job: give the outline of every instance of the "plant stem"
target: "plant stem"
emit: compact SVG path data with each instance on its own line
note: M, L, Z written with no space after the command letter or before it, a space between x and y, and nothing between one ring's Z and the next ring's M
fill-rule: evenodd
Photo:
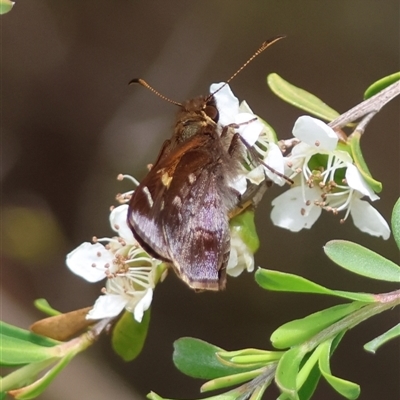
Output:
M376 295L377 301L374 303L370 303L347 316L327 328L323 330L307 341L299 346L303 347L307 353L326 340L335 336L341 331L350 329L367 319L388 309L390 309L400 304L400 290L386 294Z
M328 125L334 129L337 128L341 128L345 126L349 123L357 120L365 115L373 113L372 117L379 112L383 106L384 106L395 97L400 94L400 82L398 81L389 86L370 98L357 105L348 111L341 115L336 119L328 124Z

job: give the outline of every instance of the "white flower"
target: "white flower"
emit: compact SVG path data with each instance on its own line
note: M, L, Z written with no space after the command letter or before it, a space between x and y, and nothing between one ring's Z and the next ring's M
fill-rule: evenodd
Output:
M320 120L307 116L302 116L296 121L293 131L293 136L302 141L293 147L291 155L286 158L286 164L292 171L290 177L294 178L295 184L288 190L273 200L272 204L274 208L271 213L271 217L274 224L296 232L304 228L310 228L319 217L322 209L335 213L346 210L345 218L341 219L343 223L350 214L356 227L363 231L375 236L381 236L386 240L390 235L390 228L378 211L365 201L360 199L364 196L368 196L372 202L379 198L365 180L355 165L348 151L337 149L338 137L332 129Z
M214 95L217 105L219 113L219 123L223 126L231 124L241 124L237 131L249 146L252 146L259 156L260 160L278 172L282 174L284 169L284 160L281 152L278 146L274 143L267 140L267 135L265 126L253 112L244 100L239 106L239 101L232 92L228 84L222 83L211 84L210 93L216 92ZM284 180L261 164L254 168L253 164L255 160L250 157L247 161L250 171L243 167L243 171L231 185L242 194L246 191L247 187L246 179L253 183L258 184L262 182L265 178L265 174L276 183L280 185L284 185ZM222 89L218 90L222 85Z
M118 232L119 237L96 239L95 243L84 243L67 255L66 262L71 271L90 282L96 282L107 277L106 285L101 292L105 293L97 299L93 308L87 315L86 319L99 319L116 316L124 309L133 313L135 320L141 322L144 313L150 306L156 281L156 268L161 262L151 257L139 246L127 224L126 219L128 205L122 205L113 209L110 215L110 224L114 231ZM106 242L105 246L98 242Z
M253 254L241 238L239 234L235 229L231 229L231 244L230 257L228 262L226 271L228 275L235 277L239 276L245 269L249 272L252 272L254 269L254 258Z

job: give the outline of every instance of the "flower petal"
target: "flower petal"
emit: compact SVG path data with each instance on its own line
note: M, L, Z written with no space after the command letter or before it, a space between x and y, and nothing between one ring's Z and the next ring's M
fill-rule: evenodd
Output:
M232 122L238 124L247 123L242 125L236 130L249 145L253 146L259 137L263 130L263 125L257 118L254 114L246 113L240 113L235 116L235 118Z
M301 186L295 186L283 193L272 201L273 208L271 212L271 218L274 224L274 225L297 232L304 228L310 229L321 214L321 208L313 204L315 200L320 199L321 191L315 187L314 188L304 187L304 193L305 199L303 196L303 191ZM308 200L310 205L305 205Z
M269 147L264 162L269 166L274 169L279 173L284 174L285 160L279 146L274 143L269 143ZM273 172L266 168L265 167L266 174L272 181L282 187L286 182L285 180Z
M111 212L109 217L111 228L122 238L128 243L131 244L136 243L131 230L127 224L128 205L124 204L114 208Z
M253 255L242 239L240 237L237 232L231 232L232 236L231 241L231 251L230 256L226 270L228 275L235 277L239 276L245 268L249 272L253 271L254 267L254 259Z
M365 196L367 196L373 201L379 199L379 196L377 196L364 179L355 165L349 164L346 171L346 179L347 183L352 189L356 190Z
M235 121L235 117L239 110L239 100L235 97L228 84L222 83L215 83L210 86L210 93L213 93L219 89L222 85L226 85L220 90L214 94L214 99L216 100L217 106L219 113L219 123L223 126L229 125Z
M331 151L335 150L338 141L338 137L336 133L326 124L322 121L312 117L308 116L301 116L296 120L293 130L293 135L300 140L315 148L319 148L326 151Z
M263 165L259 165L259 166L253 169L247 174L246 173L246 177L250 182L255 184L258 185L265 180L265 168Z
M237 266L238 260L236 248L231 246L228 263L226 268L227 270L228 271L233 269Z
M112 265L113 259L113 255L104 246L99 243L93 243L85 242L67 255L66 259L66 263L69 269L74 273L85 279L87 282L96 282L106 277L105 272L110 265Z
M107 294L99 296L96 301L94 306L92 310L90 310L85 319L100 319L112 317L117 316L124 308L126 304L126 300L122 296L113 294Z
M234 181L230 183L230 186L241 194L243 194L246 192L247 188L247 184L246 177L242 175L240 175Z
M383 239L387 240L390 236L390 230L389 226L385 220L379 212L371 205L366 201L364 201L358 198L354 197L352 201L351 209L350 214L353 220L354 225L359 229L364 232L368 233L373 236L382 236Z
M137 304L134 309L134 312L133 312L135 320L140 323L141 323L144 313L150 306L152 301L153 295L153 290L149 288L141 299Z

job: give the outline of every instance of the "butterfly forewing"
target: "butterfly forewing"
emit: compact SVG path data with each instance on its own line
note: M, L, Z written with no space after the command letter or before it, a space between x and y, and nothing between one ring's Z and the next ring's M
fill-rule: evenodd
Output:
M135 237L141 246L151 255L156 258L159 258L165 261L170 261L168 257L169 255L163 232L160 228L160 217L159 212L163 202L163 198L166 188L157 175L149 173L144 179L135 191L132 197L128 213L128 223Z
M163 228L170 258L180 277L193 288L198 289L219 290L225 286L225 267L229 257L230 243L229 228L226 207L219 187L222 182L220 177L222 166L218 157L214 155L209 146L210 140L206 146L189 151L183 155L174 172L174 176L168 189L165 194L165 207L161 215Z

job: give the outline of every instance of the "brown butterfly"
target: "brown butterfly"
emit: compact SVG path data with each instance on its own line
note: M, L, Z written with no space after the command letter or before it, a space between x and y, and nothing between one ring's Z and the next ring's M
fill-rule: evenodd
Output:
M215 92L207 96L200 96L180 104L164 97L142 80L138 79L131 82L139 83L151 90L161 97L179 106L173 136L165 141L153 166L134 192L129 204L128 224L140 245L152 256L171 264L179 277L192 288L198 290L222 290L226 284L226 268L230 253L230 241L229 218L232 213L243 208L244 198L229 185L239 173L247 145L235 130L239 125L231 124L223 127L218 124L219 113L214 96ZM279 36L262 44L260 48L227 82L231 80L254 58L272 44L284 36ZM253 197L252 191L247 197Z

